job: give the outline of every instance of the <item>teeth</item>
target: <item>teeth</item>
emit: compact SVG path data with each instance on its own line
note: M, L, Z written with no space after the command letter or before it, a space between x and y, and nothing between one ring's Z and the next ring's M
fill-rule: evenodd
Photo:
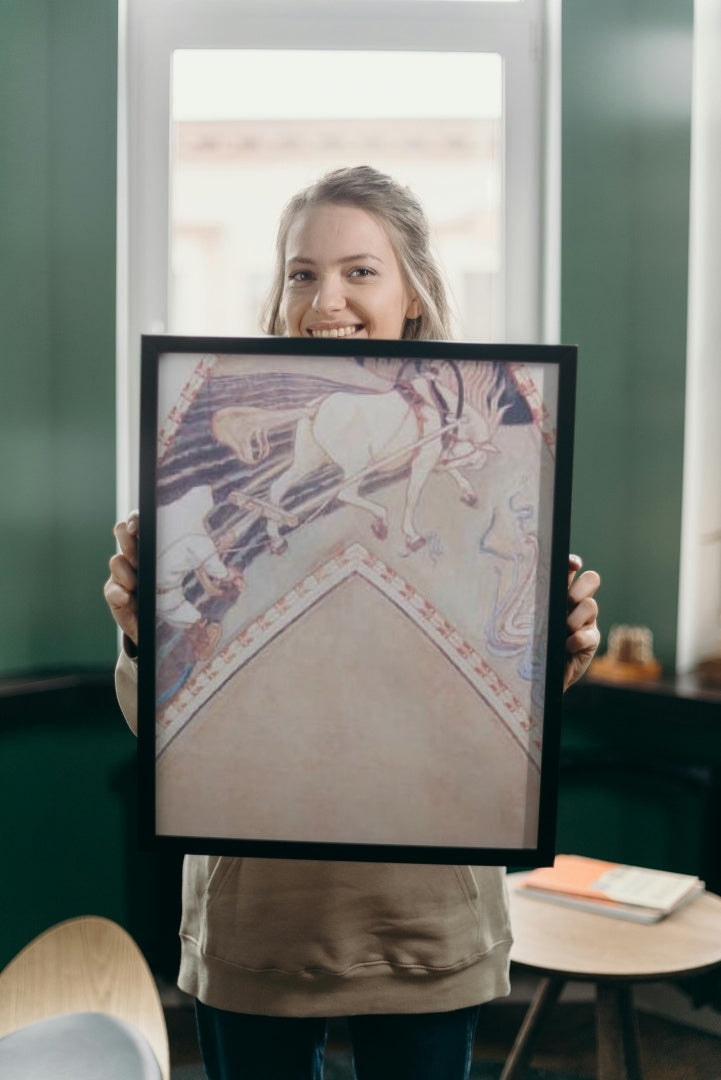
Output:
M316 330L311 330L312 336L318 338L336 338L350 336L356 332L358 328L357 326L348 326L344 327Z

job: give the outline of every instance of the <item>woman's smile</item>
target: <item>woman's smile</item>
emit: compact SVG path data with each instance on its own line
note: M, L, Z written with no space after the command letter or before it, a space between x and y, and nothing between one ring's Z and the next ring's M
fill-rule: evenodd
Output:
M311 337L332 338L338 338L356 336L363 328L363 324L356 323L348 325L316 325L307 327L306 331Z

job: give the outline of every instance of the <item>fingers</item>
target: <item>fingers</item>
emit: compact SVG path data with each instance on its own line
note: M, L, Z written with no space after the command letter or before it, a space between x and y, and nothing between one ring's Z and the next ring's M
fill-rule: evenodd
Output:
M567 635L566 643L567 656L565 667L563 687L564 691L580 679L588 669L600 643L600 634L595 620L589 625L585 625L580 629Z
M593 597L600 586L601 582L601 578L597 572L589 570L584 572L577 578L573 580L569 570L569 588L568 592L569 610L570 610L587 598Z
M570 555L568 569L568 604L566 645L567 657L564 682L564 690L577 681L587 669L600 643L600 633L597 626L598 606L594 596L601 583L600 576L594 571L586 571L575 577L582 568L582 560L578 556Z
M137 603L136 595L137 589L138 542L139 519L138 511L133 511L126 520L116 523L113 531L121 552L113 555L109 561L110 576L104 585L104 596L113 617L120 629L137 645L138 636Z
M109 561L110 575L113 580L130 592L135 592L137 589L137 573L136 568L125 555L115 554Z
M134 617L136 605L135 594L122 586L111 576L104 585L104 597L117 621L122 620L123 625L129 617ZM121 628L125 630L125 624Z
M589 654L589 661L595 653L600 643L600 631L595 623L585 626L578 630L568 635L566 641L566 650L569 655L582 654Z
M122 631L137 645L138 635L137 608L135 593L122 586L112 575L104 585L104 595L109 608L115 621Z
M594 597L601 583L600 576L594 571L586 571L573 581L573 576L576 572L571 570L571 562L569 558L569 581L567 627L567 647L569 651L577 651L571 646L572 636L585 627L592 628L595 636L598 632L596 628L596 622L598 615L598 605ZM580 648L587 647L583 644Z
M122 554L133 567L137 568L138 556L138 544L139 516L136 510L129 514L127 519L116 524L113 531Z
M595 625L598 615L598 605L594 597L589 595L585 597L571 607L567 616L567 633L572 634L586 626L590 626Z
M569 590L577 572L581 570L583 563L580 556L573 554L569 554L568 573L568 584Z

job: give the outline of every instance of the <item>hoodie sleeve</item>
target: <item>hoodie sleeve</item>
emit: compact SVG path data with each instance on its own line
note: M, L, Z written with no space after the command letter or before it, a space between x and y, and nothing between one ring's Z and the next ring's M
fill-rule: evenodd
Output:
M133 658L123 649L116 664L115 679L116 693L120 707L127 722L132 731L137 735L137 699L138 671L137 660Z

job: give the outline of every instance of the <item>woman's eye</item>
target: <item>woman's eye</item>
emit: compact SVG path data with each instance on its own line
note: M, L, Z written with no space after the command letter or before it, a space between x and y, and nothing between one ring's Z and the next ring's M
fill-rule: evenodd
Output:
M350 275L351 277L360 278L365 278L369 277L374 276L374 271L367 267L358 267L351 270Z
M311 272L307 270L300 270L289 273L289 281L299 283L304 283L311 280Z

